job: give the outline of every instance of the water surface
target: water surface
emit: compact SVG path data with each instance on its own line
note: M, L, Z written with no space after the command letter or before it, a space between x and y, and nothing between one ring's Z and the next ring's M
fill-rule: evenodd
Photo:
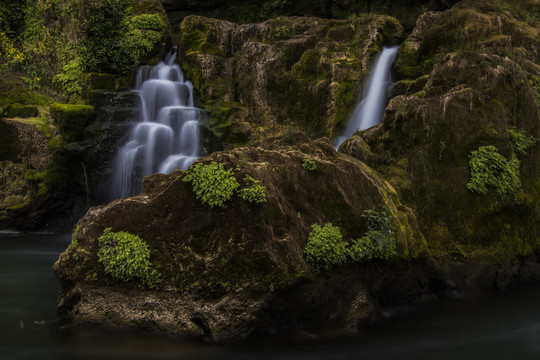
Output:
M282 359L286 360L331 359L540 359L540 285L524 286L501 295L440 302L418 306L409 306L387 309L387 317L382 323L360 332L350 333L329 329L306 332L295 332L233 345L218 345L124 331L110 331L99 328L74 327L59 321L56 315L56 303L59 285L51 269L60 252L69 244L70 235L28 234L0 231L0 359L225 359Z

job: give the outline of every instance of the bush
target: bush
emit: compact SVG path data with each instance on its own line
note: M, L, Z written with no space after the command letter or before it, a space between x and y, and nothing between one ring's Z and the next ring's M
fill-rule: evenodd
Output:
M359 239L353 241L349 249L349 256L353 262L367 261L373 259L378 259L387 260L393 257L397 254L395 237L394 236L394 227L392 223L392 218L388 210L382 212L378 212L374 210L365 210L361 217L369 218L370 224L367 232Z
M527 154L526 150L534 146L536 142L536 140L533 136L529 136L522 130L513 129L509 129L508 132L515 151L517 154L522 156Z
M316 224L312 224L312 230L309 236L308 241L304 250L304 257L306 261L316 272L324 270L329 270L335 267L340 266L345 264L347 260L348 250L347 252L346 244L343 240L339 227L335 227L331 223L327 223L322 227Z
M106 228L102 236L98 237L99 245L98 257L99 262L103 263L106 273L110 275L116 280L125 282L136 281L140 281L142 285L151 288L155 288L161 281L161 275L157 270L153 269L150 260L150 251L147 244L138 236L127 232L112 232L111 228Z
M251 203L255 203L257 204L261 203L266 202L265 187L261 185L259 185L260 181L255 179L248 175L244 176L244 181L247 185L252 184L244 188L239 191L239 196L243 199Z
M315 171L317 170L317 166L315 161L311 159L306 157L307 158L303 158L303 162L302 166L305 170L310 171Z
M508 161L500 154L495 146L482 146L476 151L472 151L469 157L469 163L471 174L471 178L467 185L468 190L482 194L488 193L488 187L494 188L499 195L511 194L515 194L521 185L519 177L519 161L515 159Z
M239 184L233 174L233 169L225 170L223 164L214 162L206 165L198 163L190 167L182 181L191 183L197 198L211 207L217 206L221 207L225 207L225 202L229 200L239 186Z

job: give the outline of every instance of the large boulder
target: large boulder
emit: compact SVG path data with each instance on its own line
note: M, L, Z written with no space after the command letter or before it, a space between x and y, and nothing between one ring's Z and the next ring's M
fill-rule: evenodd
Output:
M218 161L228 169L235 169L235 176L242 185L248 174L265 186L267 203L253 204L236 195L223 207L212 208L197 199L190 184L184 181L186 172L177 171L169 175L154 175L145 179L143 193L139 196L115 201L105 206L92 208L78 224L72 244L60 257L53 269L63 284L58 304L60 315L77 323L93 323L111 326L124 326L187 336L208 336L215 340L240 338L258 331L267 332L298 322L334 321L343 324L357 324L372 318L377 300L369 299L369 282L356 267L329 272L330 280L325 276L315 277L304 259L303 253L312 224L332 223L340 228L346 241L359 238L368 231L369 221L361 216L365 210L387 210L391 217L398 251L397 262L417 256L426 248L411 210L400 204L395 192L380 176L357 159L337 153L325 139L313 143L306 143L298 149L264 150L260 148L239 148L229 152L219 152L199 161L205 164ZM108 227L114 232L126 231L139 236L151 249L150 261L163 280L155 290L142 289L139 281L119 281L108 275L99 259L100 244L98 240ZM416 285L408 289L413 299L431 295L426 281L423 286ZM307 170L303 164L306 158L315 162L316 170ZM394 274L394 284L399 284L402 277Z

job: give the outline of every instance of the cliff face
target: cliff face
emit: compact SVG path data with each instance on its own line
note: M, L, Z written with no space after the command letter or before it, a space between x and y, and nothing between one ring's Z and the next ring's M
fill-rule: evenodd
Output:
M54 269L63 286L60 298L60 311L63 316L79 323L93 322L107 325L137 327L144 323L147 329L182 335L207 335L216 340L243 337L255 331L270 331L272 327L286 326L291 318L273 319L279 313L303 317L300 322L329 321L334 295L315 300L312 304L301 302L310 310L294 315L303 289L309 289L312 297L326 286L323 278L314 278L304 259L303 252L312 224L332 223L339 226L346 239L358 238L368 231L368 221L361 216L365 210L388 209L395 227L395 239L401 257L407 258L423 251L425 245L418 231L414 215L400 203L393 189L363 163L351 157L338 154L325 139L312 144L305 144L299 149L264 150L260 148L239 148L229 152L218 152L200 161L207 164L213 161L224 164L226 169L237 169L234 176L243 187L245 175L250 175L266 188L266 203L252 204L236 195L226 203L226 208L211 208L196 198L191 185L183 181L186 173L178 171L168 175L155 175L145 179L144 190L140 196L116 201L106 206L91 209L78 225L72 246L62 254ZM151 250L151 260L163 280L155 293L137 290L138 281L121 282L106 274L97 254L101 246L97 240L107 228L136 234L146 242ZM353 288L339 290L343 299L334 309L338 312L338 322L362 322L373 315L373 304L367 300L364 280L356 279ZM302 165L305 158L311 159L318 166L316 171L306 170ZM282 303L283 292L289 292L288 298L297 298L290 303ZM370 311L353 310L355 306L363 306ZM353 303L358 298L364 299L359 303ZM152 311L146 310L151 302Z
M421 230L433 249L468 256L476 252L500 256L527 255L538 249L538 224L540 155L534 142L540 134L538 85L540 30L537 23L511 6L502 10L489 2L463 1L450 10L423 14L416 27L400 48L395 65L395 73L401 80L394 87L394 94L401 94L390 100L382 124L361 134L370 146L368 163L396 188L405 203L412 207L420 220ZM482 175L494 180L483 192L475 191L475 172L480 148L485 150L494 145L501 157L492 152L492 158L484 163L496 170L481 170ZM507 181L506 175L516 170L518 178L515 191L504 191ZM348 154L354 149L365 158L367 152L349 144ZM495 157L512 166L505 168L494 164ZM522 148L528 139L527 149Z
M363 16L351 21L326 20L317 18L279 18L256 24L239 25L220 20L191 16L182 21L180 39L182 64L200 94L199 105L210 110L212 121L209 127L213 133L226 148L236 145L253 144L269 143L280 138L282 142L294 143L295 133L300 131L311 138L332 135L341 128L350 115L365 76L374 57L384 44L396 44L403 33L403 29L396 19L385 16Z

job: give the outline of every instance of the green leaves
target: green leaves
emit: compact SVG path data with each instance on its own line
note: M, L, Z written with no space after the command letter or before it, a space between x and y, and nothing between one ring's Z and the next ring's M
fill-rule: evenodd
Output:
M316 271L329 270L335 267L340 266L346 263L348 254L346 244L343 240L339 227L334 226L330 223L327 223L323 226L313 224L311 233L309 235L308 241L304 250L304 257L307 263L313 267Z
M255 203L257 204L262 203L267 201L266 198L265 190L264 186L259 185L260 181L255 179L248 175L244 176L244 182L251 185L247 187L240 190L238 195L243 199L251 203Z
M240 185L234 176L233 169L225 170L223 164L213 162L206 165L198 163L188 169L182 181L191 183L197 198L211 207L217 206L225 208L225 202L229 200L234 194L236 190Z
M231 198L240 186L234 175L234 169L225 170L223 164L214 162L208 164L197 163L188 169L182 181L191 183L197 198L211 207L218 206L224 208L226 207L225 203ZM243 199L251 203L259 204L267 201L266 198L265 187L258 184L261 182L248 175L243 178L246 185L247 186L238 191L239 196Z
M359 239L353 240L349 243L344 241L339 228L328 222L322 227L314 223L304 251L304 259L313 269L315 273L332 269L332 268L375 259L387 260L397 255L396 243L394 233L394 227L390 212L387 210L380 212L373 210L365 210L361 216L368 218L370 224L367 232Z
M535 145L536 140L533 136L529 136L522 130L512 129L508 129L510 139L514 148L514 150L518 155L523 156L527 154L527 150Z
M115 279L125 282L136 281L140 281L142 285L151 288L155 288L161 281L161 275L157 270L153 269L150 260L150 251L147 244L138 236L127 232L112 232L111 228L106 228L102 236L98 238L99 243L98 260L104 265L106 273L110 275Z
M317 170L317 166L315 161L311 159L306 157L307 158L303 158L303 162L302 166L305 170L310 171L315 171Z
M469 157L469 165L471 173L471 178L467 186L468 190L482 194L486 194L489 188L494 188L498 195L511 195L515 194L521 185L519 177L519 161L515 159L507 160L500 154L494 145L479 147L477 151L472 151Z

